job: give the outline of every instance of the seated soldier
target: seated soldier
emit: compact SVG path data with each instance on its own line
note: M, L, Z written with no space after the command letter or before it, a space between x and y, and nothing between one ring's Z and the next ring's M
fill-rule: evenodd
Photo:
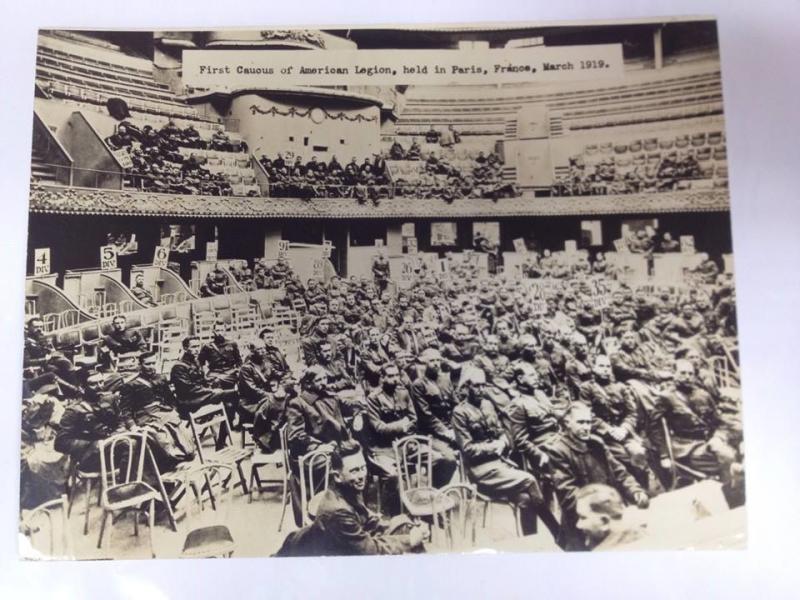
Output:
M418 550L430 534L427 525L413 525L405 515L386 520L366 507L363 496L367 481L367 469L363 453L358 442L348 440L337 445L331 455L332 482L321 498L315 520L312 524L288 535L276 556L357 555L398 554Z
M213 271L209 272L200 290L201 296L206 297L224 294L228 283L228 277L217 264Z
M126 430L127 423L121 411L118 394L102 391L102 374L88 378L84 399L69 405L62 416L54 445L56 451L69 455L74 464L84 471L100 472L99 446L102 441L112 435Z
M124 354L132 352L141 352L147 349L146 343L138 332L132 332L127 330L127 318L123 315L116 315L112 321L112 330L103 340L105 347L115 355Z
M285 355L281 350L270 341L272 329L267 327L259 331L259 338L264 344L265 349L264 358L264 363L268 368L270 375L276 377L278 381L287 382L292 379L292 372Z
M552 401L539 387L539 376L537 370L529 363L518 361L513 364L511 368L517 393L507 410L514 450L523 458L527 460L528 466L532 472L539 473L545 468L549 459L545 450L546 445L558 435L560 418L563 411L559 411Z
M629 501L641 508L646 508L649 504L649 497L628 472L623 465L614 458L600 439L591 435L592 413L590 406L576 401L570 407L564 419L564 434L546 446L545 451L549 455L550 472L562 512L560 533L557 541L564 550L578 551L586 549L584 537L577 528L576 496L578 489L591 483L602 483L615 488Z
M327 388L329 392L336 393L346 391L354 391L356 388L356 382L350 374L343 360L334 357L333 352L333 347L330 341L324 340L318 343L316 351L317 360L316 364L325 368L328 373L328 379Z
M242 363L241 355L237 343L226 339L224 333L226 325L223 320L217 320L212 327L212 333L213 337L210 343L203 345L197 360L201 367L207 367L207 377L214 387L231 390L235 387L238 377L238 370Z
M558 523L546 507L541 489L535 477L531 474L518 468L509 458L511 445L492 403L484 395L485 376L481 370L471 366L462 377L462 388L466 399L453 410L453 425L470 480L476 484L479 492L491 498L511 501L518 506L520 513L520 524L523 535L536 533L536 515L540 516L553 535L557 535Z
M673 460L705 475L719 478L726 484L731 478L731 466L736 460L735 447L739 441L738 425L724 418L712 396L697 383L694 366L689 360L679 359L675 365L675 382L660 394L650 434L659 454L662 469L673 469ZM670 433L671 453L660 422L658 417L663 417Z
M299 459L309 452L317 450L332 452L336 444L350 438L350 433L345 423L339 399L327 390L328 374L323 367L315 365L306 369L300 379L300 394L289 401L287 412L287 436L289 448L291 476L290 485L293 511L296 524L300 527L302 520L300 494ZM322 486L322 476L314 478Z
M380 387L376 389L368 396L367 403L365 437L368 447L367 452L373 466L383 476L395 481L397 477L397 469L393 446L393 442L409 435L417 434L417 420L416 413L407 388L400 383L400 369L393 363L387 363L381 369ZM447 460L439 453L432 449L432 465L435 474L448 473L452 476L456 464L447 464ZM399 506L395 496L386 500L385 507ZM398 484L394 483L388 486L389 490L395 490ZM439 474L439 480L445 479Z
M431 436L433 450L442 456L441 468L433 474L434 487L441 487L448 484L457 466L457 446L455 433L452 424L452 417L457 401L449 373L441 373L440 368L442 357L438 350L429 347L419 356L419 360L424 366L424 370L413 382L410 388L410 393L418 418L418 434Z
M644 443L637 430L638 424L638 415L636 401L630 388L624 384L615 382L608 357L604 355L599 355L594 358L592 378L581 385L579 393L580 399L592 408L594 421L592 428L595 434L603 440L611 454L621 462L637 479L643 485L648 485L648 477L649 471Z
M185 423L181 419L175 408L175 398L167 380L157 372L158 358L156 352L147 352L139 355L138 360L141 369L134 379L122 384L120 388L121 405L123 410L135 426L146 431L153 445L154 457L161 472L171 471L179 462L192 460L194 456L194 445Z
M239 410L240 420L247 423L254 423L256 416L261 414L261 421L268 421L269 441L266 445L278 449L274 445L275 440L272 434L276 433L285 422L286 400L286 394L279 393L278 386L273 385L280 380L280 375L271 369L266 360L267 352L266 344L260 339L252 342L249 347L250 353L246 361L239 370L238 377Z
M27 387L31 390L37 390L46 385L51 386L58 383L62 393L73 395L77 392L77 373L71 361L63 354L55 349L51 341L44 333L44 323L42 319L35 316L28 321L25 334L23 358L24 375Z
M134 285L131 289L134 296L141 302L147 306L152 307L157 305L152 295L144 286L144 277L142 273L136 273Z
M201 347L200 339L195 336L188 336L181 341L184 353L179 361L171 368L170 381L174 387L177 401L177 409L182 418L188 418L189 413L207 404L224 403L230 419L236 412L237 395L234 390L215 389L203 374L202 370L197 360Z

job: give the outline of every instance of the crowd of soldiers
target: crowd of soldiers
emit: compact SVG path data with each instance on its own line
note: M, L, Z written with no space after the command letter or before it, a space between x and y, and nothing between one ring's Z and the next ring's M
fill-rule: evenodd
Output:
M140 129L128 121L123 121L117 125L115 133L105 139L111 150L125 150L129 152L132 165L126 171L126 182L137 189L166 193L225 196L232 194L231 184L223 173L212 173L204 166L206 159L200 158L193 153L187 158L180 152L179 148L209 149L230 152L247 152L247 145L243 142L235 142L222 130L215 131L210 140L204 140L192 124L182 130L172 120L157 130L149 124Z
M672 152L654 162L648 162L643 154L638 158L634 158L632 168L618 169L612 158L603 159L592 165L585 164L580 156L570 158L568 172L557 179L552 188L552 194L556 196L623 194L646 192L660 192L688 188L692 180L701 177L700 165L692 150L685 152Z
M505 182L502 177L503 161L494 151L487 154L481 151L475 156L468 172L449 163L444 156L438 158L435 152L422 153L416 139L412 139L411 147L407 150L397 141L392 144L389 154L392 160L424 161L424 171L412 179L397 177L395 181L395 194L403 196L442 199L449 203L460 198L487 198L514 197L520 195L514 183Z
M200 293L202 297L209 297L230 293L233 287L230 277L240 286L243 291L252 291L262 289L287 289L290 296L300 282L285 258L279 258L271 265L264 259L257 259L252 269L245 264L231 262L227 268L227 274L218 263L206 276L200 287ZM135 286L132 292L141 300Z
M23 505L63 485L66 455L76 464L96 466L98 443L113 432L135 427L151 432L160 468L167 470L195 455L185 427L189 413L208 404L223 403L235 428L248 427L257 446L264 452L279 452L284 427L290 459L292 502L297 526L302 524L299 458L319 449L332 455L334 479L317 520L287 537L282 554L312 552L361 553L410 551L425 537L413 524L391 527L363 503L367 474L377 476L386 493L383 517L400 513L393 442L410 435L430 436L435 488L463 476L487 497L516 505L523 534L534 533L539 520L565 550L587 549L575 502L582 487L601 483L617 490L626 503L646 508L652 496L696 478L718 478L732 507L743 502L741 426L737 394L721 385L712 368L713 361L728 357L736 299L731 279L722 274L711 282L657 291L634 289L599 271L575 272L568 279L532 279L482 275L474 264L453 262L445 276L421 270L411 287L393 292L383 258L378 257L373 280L333 277L326 283L312 279L304 286L292 278L291 299L306 306L297 327L302 356L297 364L279 348L268 326L244 346L229 337L224 321L217 322L207 343L186 332L182 355L166 376L158 372L155 355L138 333L126 330L125 316L116 316L94 364L83 364L54 349L37 317L28 322L25 343L25 400L23 406ZM36 448L53 441L58 460L45 460Z
M293 162L285 160L280 152L274 159L262 155L260 161L266 172L270 183L270 195L274 197L296 197L305 199L318 198L354 198L363 203L368 199L377 204L384 198L392 197L390 179L385 158L381 153L374 154L372 161L367 157L359 164L355 156L344 167L334 155L330 161L318 160L315 155L306 163L298 155Z

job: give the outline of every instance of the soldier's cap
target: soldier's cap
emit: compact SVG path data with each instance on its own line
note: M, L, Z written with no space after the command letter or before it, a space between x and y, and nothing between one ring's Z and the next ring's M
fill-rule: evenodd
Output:
M437 349L433 348L426 348L419 356L419 360L424 363L426 363L433 360L437 360L441 361L443 357Z
M462 370L458 385L459 389L460 388L467 384L486 384L486 376L483 370L474 366L468 366Z

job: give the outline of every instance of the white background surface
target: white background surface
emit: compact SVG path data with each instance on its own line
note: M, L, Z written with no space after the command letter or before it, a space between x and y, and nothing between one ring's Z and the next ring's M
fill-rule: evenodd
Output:
M496 0L445 2L420 1L296 2L180 2L160 0L55 1L41 2L9 0L3 4L0 103L0 182L2 193L0 256L3 290L0 299L0 380L3 384L0 449L4 484L0 494L0 592L3 598L246 598L354 598L524 597L549 598L778 598L799 597L797 557L800 399L797 342L800 331L798 195L800 133L797 120L800 5L796 0L724 1L606 1L503 2ZM237 559L229 561L178 561L35 564L16 561L19 434L19 402L29 169L36 31L37 27L152 28L330 24L602 19L709 14L718 16L730 171L743 381L750 548L744 552L402 557L361 559Z

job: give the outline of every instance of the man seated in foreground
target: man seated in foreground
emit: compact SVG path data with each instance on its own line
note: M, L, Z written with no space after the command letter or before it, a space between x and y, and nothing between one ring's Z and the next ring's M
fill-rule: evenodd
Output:
M649 498L647 494L619 461L614 458L600 438L592 436L592 412L589 406L580 402L574 402L570 407L564 418L564 434L550 443L546 451L550 460L551 476L562 511L561 528L558 542L562 549L576 551L585 550L583 536L576 526L578 518L576 510L576 498L579 488L592 483L600 483L614 487L624 493L626 500L642 508L649 506Z
M577 529L581 531L585 538L586 550L609 550L622 545L636 541L645 536L646 532L643 522L636 522L628 517L622 498L617 490L604 484L590 484L577 491L576 496Z
M360 443L349 439L339 444L331 454L332 484L322 494L316 518L312 524L288 535L276 556L355 555L399 554L421 549L422 543L429 535L428 525L413 525L405 515L387 520L367 508L362 497L367 483L367 467Z

